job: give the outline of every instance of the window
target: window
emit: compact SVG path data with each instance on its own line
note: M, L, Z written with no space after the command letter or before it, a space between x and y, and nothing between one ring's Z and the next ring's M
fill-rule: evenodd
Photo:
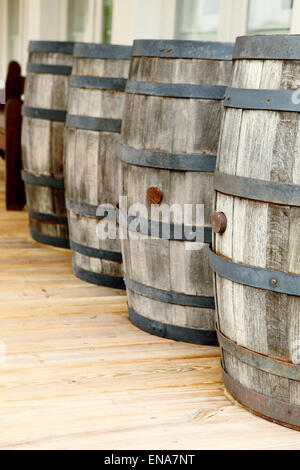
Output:
M19 26L20 20L20 4L19 0L9 0L7 4L8 6L8 61L14 60L18 60L20 51L20 30Z
M113 2L113 0L103 0L103 29L102 27L103 35L102 33L103 38L102 39L103 43L111 43L112 23Z
M175 35L177 39L206 40L216 40L218 34L220 15L220 0L177 0L176 29Z
M77 42L84 41L87 28L87 26L88 0L68 0L68 39Z
M249 0L248 25L248 34L287 33L290 31L291 17L293 5L293 0Z

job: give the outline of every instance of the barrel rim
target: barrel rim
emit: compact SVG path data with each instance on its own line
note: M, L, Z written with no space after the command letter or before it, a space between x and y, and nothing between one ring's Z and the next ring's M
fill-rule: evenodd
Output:
M130 60L132 47L125 45L110 44L92 43L76 43L74 49L73 56L76 58L90 58L109 59Z
M135 311L133 308L129 307L129 318L132 324L141 330L156 336L168 339L194 344L217 347L218 343L217 335L214 330L205 330L194 328L174 325L167 323L163 323L159 321L150 319Z
M102 273L98 273L93 271L87 270L77 265L74 260L72 264L73 266L73 272L76 277L88 283L102 286L116 289L121 290L126 290L125 284L122 277Z
M132 57L147 57L176 58L218 60L231 61L234 49L234 43L229 42L211 41L178 40L163 40L144 39L140 40L135 40L133 44Z
M40 243L51 246L64 249L70 249L69 239L65 238L57 237L45 234L36 230L31 227L30 228L30 232L32 239Z
M233 56L233 60L247 60L251 59L256 60L300 60L300 34L295 34L291 35L285 34L274 34L268 35L258 34L260 35L246 36L241 36L237 38L235 45Z
M253 413L263 418L284 426L295 428L299 431L300 429L300 406L290 402L286 402L265 394L256 392L253 388L248 388L236 379L230 376L222 364L222 375L225 388L234 399L244 407Z
M69 41L30 41L29 43L29 47L28 49L30 53L34 52L57 53L72 55L74 50L75 42Z
M124 279L127 289L135 293L148 298L164 303L175 305L211 310L215 310L215 304L214 297L210 296L200 295L196 295L188 294L183 292L179 292L171 290L165 290L157 288L153 286L147 285L130 278L125 275Z

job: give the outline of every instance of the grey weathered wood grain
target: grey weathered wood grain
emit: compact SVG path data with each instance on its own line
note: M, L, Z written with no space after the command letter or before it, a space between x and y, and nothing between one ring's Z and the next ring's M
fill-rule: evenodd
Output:
M239 110L226 108L222 125L218 162L219 172L269 181L299 184L299 148L300 142L299 113ZM216 235L214 243L216 252L238 263L285 272L300 274L299 243L299 209L251 201L217 193L215 199L215 209L225 213L228 221L228 227L224 235ZM233 283L216 275L216 290L218 321L221 331L227 336L241 345L259 353L287 361L293 361L294 343L300 340L299 331L300 298L265 291ZM268 60L238 60L234 62L231 86L238 88L271 89L297 89L300 75L299 63ZM291 403L300 404L300 388L298 382L271 375L248 366L224 351L224 361L227 372L237 381L259 393Z
M122 132L122 143L128 147L141 150L150 150L174 153L201 154L216 155L217 151L221 125L222 107L219 100L169 98L127 94L125 104ZM213 277L208 260L209 252L207 244L198 244L198 250L188 251L185 242L155 239L129 232L127 240L122 240L122 250L125 275L132 280L154 288L196 296L213 297ZM158 187L163 195L162 204L178 204L182 207L186 204L204 204L204 224L210 227L213 201L213 174L193 172L173 171L122 164L122 191L128 198L128 206L139 203L147 205L149 218L160 220L161 214L150 214L151 207L146 200L146 192L149 187ZM132 57L129 76L131 80L153 82L211 85L228 85L231 68L231 62L209 60L171 59L143 57ZM173 325L201 330L214 330L215 318L213 310L167 304L144 297L128 290L129 307L146 318ZM170 222L174 222L173 213Z
M97 207L101 204L110 204L115 208L119 200L120 133L97 131L67 127L64 162L65 162L65 175L66 197L73 202L84 203ZM69 95L68 114L73 115L122 120L124 100L124 92L99 89L90 89L71 86ZM95 217L79 215L72 211L68 211L68 215L71 240L83 246L115 253L121 253L121 245L118 236L118 229L114 222L101 222L106 225L105 230L116 230L117 240L100 240L97 235L97 226L100 222ZM74 58L73 75L79 75L91 77L127 78L129 67L129 60L103 59ZM122 277L122 263L93 257L80 254L73 250L73 263L78 267L94 273Z
M22 148L24 170L35 175L49 176L56 178L63 178L63 165L64 131L65 127L64 123L23 117ZM24 106L56 110L66 110L67 106L69 77L60 75L33 73L28 73L26 78ZM49 215L66 216L64 191L26 184L27 202L29 208L33 211ZM68 54L44 53L34 53L29 54L29 62L37 64L50 65L59 65L72 66L72 55ZM30 227L43 234L59 238L68 239L68 230L66 225L55 225L46 222L38 223L30 218Z

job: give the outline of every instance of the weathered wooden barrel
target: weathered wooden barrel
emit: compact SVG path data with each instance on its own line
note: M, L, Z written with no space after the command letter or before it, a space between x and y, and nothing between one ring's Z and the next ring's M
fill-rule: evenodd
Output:
M171 339L206 345L216 345L213 287L213 274L209 267L209 244L211 240L211 214L213 195L213 179L221 122L221 104L231 72L233 45L224 43L185 41L166 41L147 40L134 42L130 74L127 89L121 142L122 174L122 194L128 196L128 220L133 220L132 205L139 203L145 205L145 214L139 219L141 223L129 223L127 239L121 241L130 316L132 322L140 328L153 334ZM185 204L204 204L204 218L201 222L202 235L195 243L191 241L190 231L195 231L195 215L184 231L183 220L178 222L177 216L170 212L170 230L166 232L165 218L160 213L152 214L154 208L162 209L178 204L181 213ZM120 225L127 224L124 218Z
M119 197L120 135L126 82L129 70L131 47L114 45L78 44L74 50L74 62L73 71L70 81L70 92L67 121L66 137L65 172L67 206L69 219L70 239L73 257L73 270L76 276L88 282L121 289L125 289L122 270L121 244L117 235L115 239L103 239L97 230L101 224L117 224L112 219L109 223L97 216L97 206L102 205L116 207Z
M67 104L69 76L72 70L72 56L74 44L70 42L31 41L29 47L29 62L27 66L27 73L23 111L22 150L24 171L23 176L26 188L27 204L32 238L39 242L63 248L69 248L67 220L64 191L63 165L64 134Z
M299 82L300 76L300 36L277 36L238 37L235 50L232 79L225 98L225 109L215 181L216 196L215 203L216 212L213 217L214 245L211 255L211 264L216 273L216 303L224 380L227 390L234 398L248 409L259 415L275 422L300 429L300 178L300 126Z

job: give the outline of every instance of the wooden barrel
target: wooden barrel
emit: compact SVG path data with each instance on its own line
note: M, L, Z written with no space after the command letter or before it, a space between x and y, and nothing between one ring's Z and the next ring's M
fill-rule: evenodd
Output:
M199 344L216 345L213 287L213 274L209 268L209 244L211 240L211 213L213 194L213 179L221 122L221 104L230 75L233 45L224 43L185 41L164 41L146 40L135 41L127 90L121 142L122 174L122 194L128 197L128 218L132 217L131 206L138 203L145 205L146 213L140 220L140 224L130 224L127 239L122 241L122 250L130 316L132 322L140 328L158 336ZM181 224L171 212L169 233L164 233L166 216L150 213L154 207L162 209L176 204L181 211L185 204L204 204L203 238L196 243L190 242ZM148 235L155 227L158 231L156 238ZM195 218L192 219L189 232L194 228Z
M27 66L27 73L23 111L22 149L23 159L23 178L25 182L28 211L32 238L39 242L63 248L69 248L67 220L64 191L63 165L64 132L66 115L69 77L72 70L72 56L74 44L70 42L31 41L29 47L29 62Z
M97 206L102 205L116 207L119 197L120 137L122 116L126 82L129 70L131 47L114 45L78 44L74 50L74 64L72 76L70 80L70 93L67 118L65 168L66 193L71 245L73 257L73 271L77 277L91 283L125 290L123 278L121 248L117 233L115 239L102 239L97 231L101 224L117 226L114 221L102 221L97 215Z
M213 217L214 239L214 249L211 253L211 264L216 273L216 295L219 337L222 353L222 363L225 386L231 395L248 409L259 415L275 422L300 429L300 189L300 125L300 94L298 90L300 73L300 36L275 36L238 37L235 50L232 79L225 98L226 109L221 134L220 149L215 180L216 197L215 204L216 212Z

